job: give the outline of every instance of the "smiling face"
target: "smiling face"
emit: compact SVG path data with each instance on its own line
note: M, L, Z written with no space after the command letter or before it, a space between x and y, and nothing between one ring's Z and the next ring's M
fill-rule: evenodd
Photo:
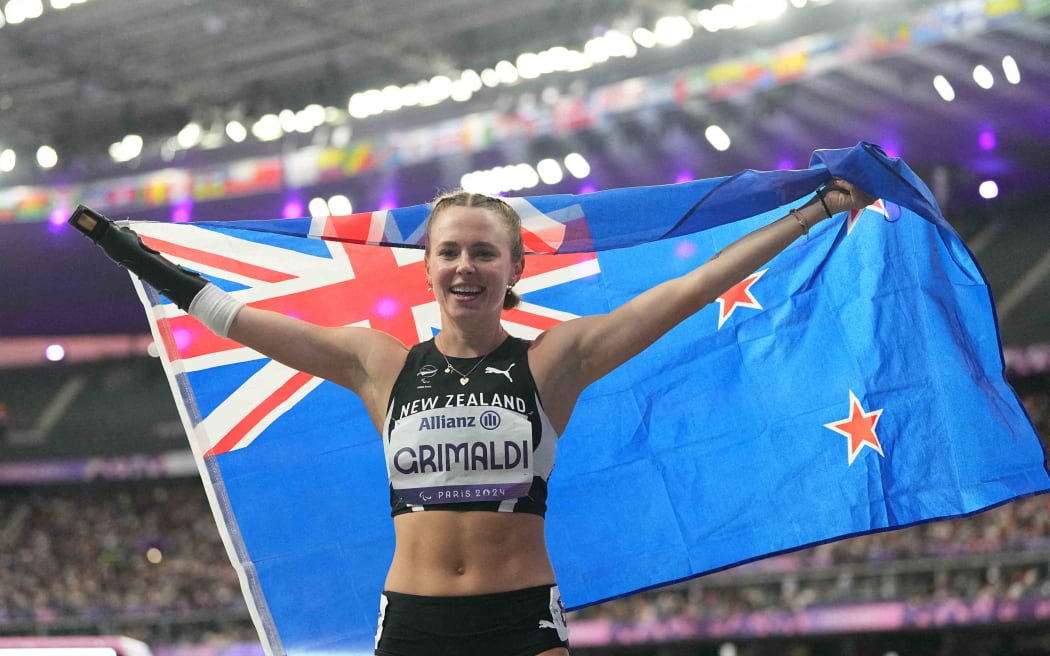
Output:
M520 256L516 261L508 222L486 207L454 205L442 208L430 220L425 263L427 275L441 309L443 318L457 320L472 316L498 320L506 294L507 286L515 284L522 274L524 264Z

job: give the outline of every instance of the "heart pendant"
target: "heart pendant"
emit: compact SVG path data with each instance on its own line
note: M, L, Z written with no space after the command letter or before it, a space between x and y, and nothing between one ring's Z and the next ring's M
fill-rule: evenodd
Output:
M465 385L469 382L469 378L465 377L461 377L460 380L461 385Z

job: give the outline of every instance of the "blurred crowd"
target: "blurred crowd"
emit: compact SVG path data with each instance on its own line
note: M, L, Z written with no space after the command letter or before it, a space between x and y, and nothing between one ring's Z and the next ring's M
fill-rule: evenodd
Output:
M203 640L235 642L257 639L235 574L200 482L195 478L131 482L0 488L0 635L76 632L125 634L155 644ZM918 604L955 599L1050 597L1050 494L1013 502L968 518L933 523L830 543L764 560L669 587L576 611L574 619L606 618L631 621L676 617L715 618L758 610L800 610L812 605L895 600ZM1050 391L1025 395L1026 407L1044 437L1050 434Z

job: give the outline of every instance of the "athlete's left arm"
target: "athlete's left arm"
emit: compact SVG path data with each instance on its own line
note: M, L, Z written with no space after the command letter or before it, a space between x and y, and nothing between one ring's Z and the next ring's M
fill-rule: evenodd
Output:
M791 213L739 239L696 269L644 292L608 314L578 318L552 328L535 347L541 351L549 349L549 355L557 358L563 379L558 387L569 383L569 389L582 389L639 353L676 325L710 303L770 260L819 222L843 211L863 208L874 201L873 197L846 181L835 179L822 192L827 211L818 196Z

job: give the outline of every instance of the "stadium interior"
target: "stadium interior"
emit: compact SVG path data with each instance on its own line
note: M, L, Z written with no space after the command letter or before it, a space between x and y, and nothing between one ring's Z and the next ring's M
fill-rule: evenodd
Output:
M129 636L161 656L253 655L258 636L211 511L142 307L126 274L64 225L73 207L85 201L114 217L162 221L236 220L350 213L428 202L439 191L459 186L515 195L575 193L724 176L740 171L806 168L813 150L873 142L921 175L980 264L996 302L1005 370L1047 448L1050 442L1050 7L1046 0L931 1L927 0L450 0L444 2L304 0L140 2L136 0L7 0L0 9L0 570L0 636ZM1015 501L979 514L820 545L575 611L573 655L591 656L956 656L1050 655L1050 494Z

